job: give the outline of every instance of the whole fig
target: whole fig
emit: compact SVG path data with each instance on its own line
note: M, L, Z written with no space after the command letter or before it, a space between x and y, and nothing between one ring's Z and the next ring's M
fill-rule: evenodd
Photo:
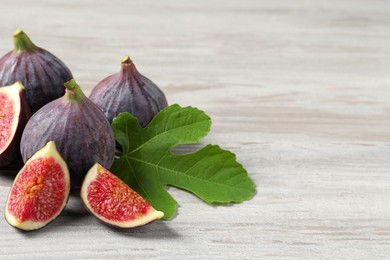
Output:
M50 141L54 140L60 153L69 167L72 188L76 188L80 187L85 175L92 166L97 162L107 168L111 167L115 154L115 142L112 129L107 119L99 108L91 101L86 97L76 82L72 79L71 81L65 83L66 91L64 96L49 103L36 112L29 120L23 132L21 142L21 152L24 163L37 151Z
M89 97L104 113L110 122L121 112L128 112L138 118L139 122L142 127L146 126L157 113L168 105L164 94L159 88L159 87L146 77L139 73L129 56L125 56L122 60L121 68L120 72L107 77L100 82L92 91Z
M36 46L22 30L17 30L14 35L14 50L9 52L0 59L0 86L5 86L10 85L17 81L21 81L25 87L26 99L32 113L36 112L40 108L49 102L64 95L64 89L63 84L73 78L71 72L62 61L49 52Z

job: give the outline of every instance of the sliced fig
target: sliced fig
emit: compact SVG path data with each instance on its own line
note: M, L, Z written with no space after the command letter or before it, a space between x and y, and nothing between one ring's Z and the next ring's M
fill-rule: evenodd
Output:
M64 96L47 104L34 114L28 122L23 132L20 146L22 157L25 162L37 151L43 147L49 141L55 141L57 148L65 160L69 168L71 176L71 184L72 188L79 188L85 175L90 168L97 162L108 168L111 167L115 154L115 142L112 129L108 121L100 109L91 101L87 98L74 80L65 83L66 91Z
M73 78L71 72L62 61L49 52L36 46L22 30L17 30L14 34L14 50L7 53L0 60L0 86L4 86L12 84L17 81L21 81L26 89L26 96L28 105L33 113L49 102L64 95L63 83Z
M12 85L0 88L0 167L7 166L20 156L20 151L19 149L22 132L30 116L30 112L28 107L26 104L24 94L24 86L19 82L17 82Z
M92 91L89 97L104 113L110 122L121 112L128 112L138 118L139 122L142 127L146 126L157 113L168 105L165 95L157 85L140 73L138 71L129 56L125 56L122 60L121 71L102 80Z
M56 218L63 210L68 200L70 189L70 178L68 168L65 162L57 150L54 142L49 142L45 147L40 150L29 159L17 175L11 188L6 205L5 216L6 221L11 225L22 230L35 230L43 227Z
M163 217L164 213L156 210L145 200L137 193L121 180L98 163L96 163L88 172L83 182L81 189L81 198L87 209L100 220L107 224L122 228L131 228L147 224Z

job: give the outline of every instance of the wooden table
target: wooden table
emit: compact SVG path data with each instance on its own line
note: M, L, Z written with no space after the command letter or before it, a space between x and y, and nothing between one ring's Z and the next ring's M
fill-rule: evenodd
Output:
M12 49L12 33L21 26L38 45L49 50L62 59L71 69L76 79L87 93L105 76L117 72L122 55L130 54L140 71L158 84L166 94L170 103L195 106L206 111L213 119L212 133L200 144L215 143L236 153L239 161L245 166L256 184L258 192L252 199L240 204L224 206L210 206L184 191L170 188L170 192L180 205L177 216L170 221L161 221L127 232L106 227L86 212L76 194L71 199L63 214L51 224L40 231L25 233L16 230L0 218L0 259L62 259L85 258L125 259L130 258L209 259L389 259L390 253L390 4L387 0L327 1L298 0L294 1L177 1L50 1L46 0L30 1L2 0L0 4L0 52L4 53ZM13 179L12 172L0 169L0 216L4 213L5 200Z

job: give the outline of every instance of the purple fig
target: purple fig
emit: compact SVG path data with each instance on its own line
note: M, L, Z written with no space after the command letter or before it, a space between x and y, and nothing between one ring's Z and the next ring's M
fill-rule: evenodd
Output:
M92 166L97 162L109 169L115 157L115 142L113 132L107 119L99 108L91 101L87 98L74 80L65 83L66 91L64 96L49 103L36 112L29 120L23 132L21 143L21 152L24 163L36 152L43 147L50 141L54 140L60 153L69 167L72 188L76 188L80 187L85 175Z
M63 84L73 78L71 72L62 61L49 52L36 46L22 30L17 30L14 35L14 50L9 52L0 59L0 86L10 85L17 81L21 81L25 88L26 99L32 113L36 112L40 108L51 101L64 95L64 89Z
M146 126L157 113L168 105L164 94L155 83L139 73L129 56L125 56L122 60L121 71L106 78L99 83L92 91L89 98L102 110L110 122L121 112L128 112L137 117L141 126Z

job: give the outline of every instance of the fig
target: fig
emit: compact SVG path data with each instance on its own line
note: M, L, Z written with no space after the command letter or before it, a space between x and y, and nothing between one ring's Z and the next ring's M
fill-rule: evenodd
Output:
M145 127L157 113L168 105L164 94L155 83L139 73L129 56L125 56L122 60L121 68L120 72L107 77L95 86L89 97L104 113L110 122L121 112L128 112L137 117L141 126Z
M56 148L55 142L49 142L40 150L31 157L17 175L10 190L6 204L5 215L5 219L10 225L23 230L35 230L43 227L56 218L62 211L67 203L70 191L70 179L68 167Z
M146 201L142 197L116 176L99 164L97 162L88 172L83 182L80 193L81 198L88 211L89 211L100 220L105 223L116 227L125 228L131 228L147 224L163 217L164 213L156 210Z
M14 34L14 50L7 53L0 60L0 86L4 86L12 84L17 81L21 81L25 87L27 102L33 114L40 108L51 101L64 95L64 91L63 84L73 78L71 72L62 61L49 52L36 46L22 30L17 30Z
M23 132L20 147L23 160L26 161L38 150L42 148L48 141L55 141L58 149L68 165L70 171L72 188L79 188L85 175L95 162L98 162L109 169L114 159L115 153L115 142L113 132L107 119L99 108L85 96L73 78L71 81L65 83L66 91L64 96L49 103L36 112L29 120Z
M22 132L30 116L30 112L25 100L24 91L24 86L19 82L17 82L12 85L0 88L0 167L7 166L20 156L19 146Z

